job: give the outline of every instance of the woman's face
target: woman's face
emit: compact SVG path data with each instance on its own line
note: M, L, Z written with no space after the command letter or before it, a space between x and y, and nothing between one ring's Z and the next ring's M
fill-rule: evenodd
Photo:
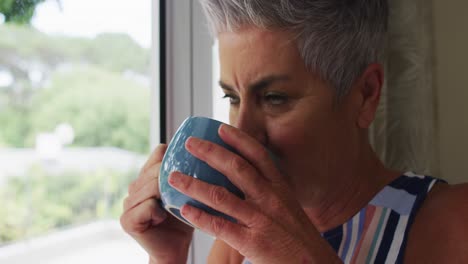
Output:
M356 124L358 110L353 100L347 99L338 106L334 108L334 91L329 85L307 70L296 45L288 33L277 31L265 31L255 28L245 28L234 33L226 32L219 34L219 48L221 71L220 85L230 102L230 123L249 134L262 143L278 157L280 169L291 184L300 201L304 203L313 198L314 194L335 183L337 179L332 176L340 173L357 155L356 150L361 131Z

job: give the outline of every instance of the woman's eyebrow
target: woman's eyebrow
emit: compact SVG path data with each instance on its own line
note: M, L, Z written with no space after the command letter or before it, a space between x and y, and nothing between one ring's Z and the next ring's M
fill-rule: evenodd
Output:
M254 82L253 84L249 85L249 90L251 90L254 92L267 88L276 82L280 82L289 81L291 78L287 75L268 75ZM227 84L220 80L219 83L220 87L225 90L234 91L235 89L231 86Z
M234 88L220 80L219 83L220 87L225 90L234 91Z

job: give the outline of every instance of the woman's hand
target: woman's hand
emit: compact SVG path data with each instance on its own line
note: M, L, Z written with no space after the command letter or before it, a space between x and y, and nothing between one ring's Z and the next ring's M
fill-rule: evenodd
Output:
M128 189L128 196L124 201L124 212L120 219L123 229L135 239L148 253L152 262L163 263L186 263L189 246L192 238L193 229L165 212L160 206L157 201L160 197L159 188L159 182L158 178L162 159L167 147L166 145L159 145L150 157L142 169L139 176L135 181L131 183Z
M193 224L208 233L224 241L254 263L340 263L339 259L332 249L320 235L306 215L283 177L278 171L265 148L255 140L239 130L223 124L220 129L219 134L224 141L235 148L242 156L237 155L213 143L195 138L189 138L186 143L186 147L189 152L225 175L245 194L245 201L239 198L222 187L215 186L177 172L172 173L169 179L169 183L178 190L211 207L235 218L238 222L234 223L219 217L214 216L192 206L184 205L181 210L182 215Z

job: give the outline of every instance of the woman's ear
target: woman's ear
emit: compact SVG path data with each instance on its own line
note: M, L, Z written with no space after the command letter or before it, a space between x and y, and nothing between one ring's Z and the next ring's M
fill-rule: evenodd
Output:
M356 83L356 87L353 88L360 100L359 111L358 115L357 124L360 128L368 128L373 121L379 104L381 92L383 84L384 77L384 73L382 65L375 63L369 65Z

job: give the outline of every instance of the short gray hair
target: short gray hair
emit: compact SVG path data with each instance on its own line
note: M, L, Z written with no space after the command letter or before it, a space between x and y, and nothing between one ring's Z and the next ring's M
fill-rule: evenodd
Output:
M338 99L344 97L349 91L354 82L371 63L384 63L388 13L389 13L387 0L200 0L209 23L214 34L226 31L234 32L242 26L251 25L265 29L280 29L292 32L296 37L298 47L305 64L309 70L314 71L336 88L336 95Z

